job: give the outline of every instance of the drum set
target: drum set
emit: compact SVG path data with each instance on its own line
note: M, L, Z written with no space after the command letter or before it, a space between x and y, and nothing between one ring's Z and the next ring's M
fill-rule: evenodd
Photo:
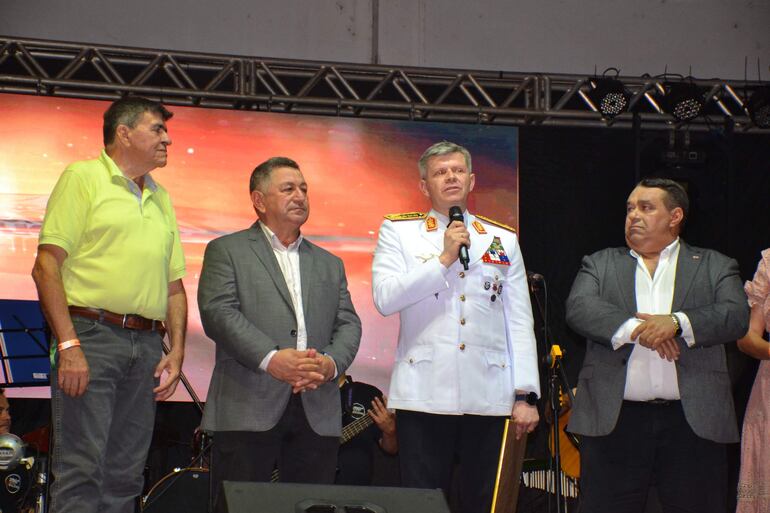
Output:
M210 504L209 456L212 439L209 435L200 430L196 430L193 436L192 445L193 458L188 467L182 468L176 468L153 485L141 501L141 513L176 513L182 511L189 513L208 513Z
M142 513L186 512L191 513L207 513L209 504L209 469L201 467L176 468L156 483L142 500Z
M47 455L37 452L34 445L25 443L22 439L13 434L8 433L0 435L0 510L4 513L44 513L46 506L45 502L47 482Z

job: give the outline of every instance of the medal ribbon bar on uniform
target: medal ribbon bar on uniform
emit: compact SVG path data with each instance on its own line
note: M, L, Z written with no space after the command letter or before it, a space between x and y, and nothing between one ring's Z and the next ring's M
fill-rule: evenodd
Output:
M510 265L510 261L506 254L501 242L501 237L495 236L490 246L484 254L482 258L482 262L500 265Z

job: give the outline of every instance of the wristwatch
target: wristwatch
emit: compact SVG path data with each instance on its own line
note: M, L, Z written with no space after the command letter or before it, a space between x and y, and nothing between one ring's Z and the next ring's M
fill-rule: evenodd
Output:
M536 405L538 400L538 395L533 392L526 394L521 394L519 393L515 394L515 401L526 401L527 404L532 405Z
M678 318L673 312L670 316L676 328L674 336L679 338L682 334L682 329Z

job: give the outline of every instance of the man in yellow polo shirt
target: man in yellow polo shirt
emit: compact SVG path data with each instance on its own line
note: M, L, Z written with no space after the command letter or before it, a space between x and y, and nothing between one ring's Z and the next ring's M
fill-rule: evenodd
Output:
M165 123L173 114L158 103L143 98L131 97L115 101L104 114L104 149L98 159L73 163L63 172L51 195L40 233L38 255L32 272L44 313L53 332L51 385L54 438L50 508L51 513L132 513L143 484L142 473L154 425L155 401L168 398L175 390L182 366L187 312L186 294L182 282L185 266L175 215L167 191L154 181L149 171L167 164L167 146L171 144ZM171 349L165 356L162 350L163 321L168 331Z

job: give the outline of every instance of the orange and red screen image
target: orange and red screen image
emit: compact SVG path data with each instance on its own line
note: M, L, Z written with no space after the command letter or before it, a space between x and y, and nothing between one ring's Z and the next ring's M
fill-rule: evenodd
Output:
M382 317L374 307L371 296L371 263L379 227L385 214L429 210L429 202L419 189L418 158L429 145L445 139L463 145L471 151L476 184L469 201L469 210L517 227L518 223L518 134L516 128L439 123L369 120L181 107L168 107L175 115L167 124L172 142L166 167L154 170L151 175L169 191L177 216L186 259L187 274L184 280L189 302L189 327L184 371L201 399L205 398L214 362L214 343L202 332L196 298L205 245L213 238L249 227L257 219L249 197L249 176L256 165L273 156L285 156L297 161L309 186L310 218L302 228L303 236L344 259L351 295L363 326L362 346L349 372L357 381L369 382L387 392L398 332L398 316ZM38 234L48 197L62 171L73 161L96 158L102 149L102 116L109 102L0 94L0 299L38 299L30 274L36 254ZM35 397L48 395L47 387L12 390L9 395ZM172 399L186 402L190 397L180 384ZM120 287L118 282L104 287Z

